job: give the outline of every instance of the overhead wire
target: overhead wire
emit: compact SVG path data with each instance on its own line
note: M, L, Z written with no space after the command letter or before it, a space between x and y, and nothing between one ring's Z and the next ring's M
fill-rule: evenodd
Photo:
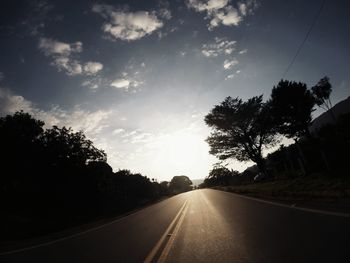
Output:
M298 56L307 40L313 29L322 11L326 0L323 0L318 11L315 16L304 38L300 44L296 52L291 61L287 67L283 75L282 74L282 79L284 79L291 68L295 62Z

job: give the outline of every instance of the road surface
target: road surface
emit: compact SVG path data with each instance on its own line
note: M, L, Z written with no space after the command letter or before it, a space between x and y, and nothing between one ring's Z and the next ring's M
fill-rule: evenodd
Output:
M181 194L95 229L48 244L11 253L0 256L0 262L100 262L232 262L350 262L350 217L328 214L317 213L259 201L220 191L204 189Z

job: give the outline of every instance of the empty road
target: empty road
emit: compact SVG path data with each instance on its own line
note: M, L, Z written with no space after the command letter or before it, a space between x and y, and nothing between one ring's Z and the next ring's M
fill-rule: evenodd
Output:
M204 189L178 195L105 225L58 241L0 256L0 262L111 262L291 262L350 262L350 217L336 215L317 213L259 201L220 191Z

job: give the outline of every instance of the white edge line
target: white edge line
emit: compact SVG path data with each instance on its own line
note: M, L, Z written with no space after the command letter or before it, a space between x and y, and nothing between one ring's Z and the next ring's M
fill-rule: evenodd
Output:
M229 194L235 195L235 196L252 200L268 204L282 207L287 208L299 210L309 212L320 214L336 216L341 217L345 217L350 218L350 213L345 213L329 211L322 210L309 208L287 205L282 203L270 201L258 198L248 196L241 194L239 194L222 190L214 189L206 188L208 189L223 192Z
M140 208L140 209L124 216L122 215L118 218L110 222L91 228L84 231L80 232L70 235L56 239L55 240L42 243L38 244L39 245L34 245L23 248L4 252L0 252L0 256L9 255L9 254L13 254L37 248L50 245L56 243L69 239L77 237L97 230L115 223L125 219L130 216L132 216L144 211L154 206L163 202L171 199L176 196L174 196L167 199L161 201L157 203L151 205L144 208Z

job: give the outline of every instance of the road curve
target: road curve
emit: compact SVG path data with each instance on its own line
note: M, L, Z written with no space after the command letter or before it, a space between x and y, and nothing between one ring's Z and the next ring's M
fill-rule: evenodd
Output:
M0 256L0 262L127 262L163 262L350 262L350 218L306 211L260 202L224 192L205 189L181 194L156 204L94 230L90 231L49 244Z

